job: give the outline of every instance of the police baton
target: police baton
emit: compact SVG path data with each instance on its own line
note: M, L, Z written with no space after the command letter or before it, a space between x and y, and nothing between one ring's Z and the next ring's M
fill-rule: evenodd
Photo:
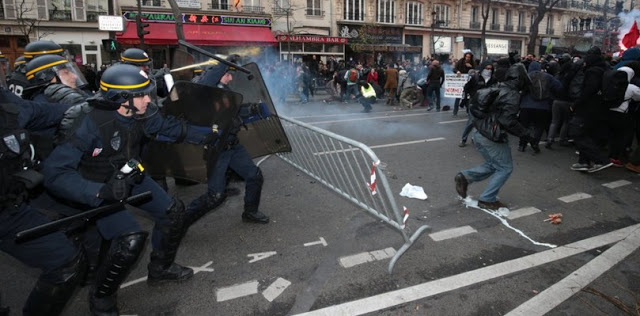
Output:
M15 242L19 243L49 234L59 230L61 228L66 226L75 221L88 221L97 216L107 215L111 212L121 209L125 204L137 204L143 201L150 199L153 194L149 191L129 197L122 201L102 206L94 209L70 216L19 232L15 236Z
M245 73L248 74L248 79L251 81L254 77L250 70L246 68L231 62L219 57L214 54L207 51L201 48L191 44L183 40L178 40L179 44L188 48L196 51L201 54L205 55L214 59L230 67L232 67Z

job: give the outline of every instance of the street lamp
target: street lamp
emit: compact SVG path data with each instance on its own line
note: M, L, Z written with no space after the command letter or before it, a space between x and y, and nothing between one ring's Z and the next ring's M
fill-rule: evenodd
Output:
M437 13L435 10L431 12L432 17L431 30L432 48L433 52L432 57L435 56L436 52L435 47L436 42L435 37L435 28L437 23L436 21L436 17Z

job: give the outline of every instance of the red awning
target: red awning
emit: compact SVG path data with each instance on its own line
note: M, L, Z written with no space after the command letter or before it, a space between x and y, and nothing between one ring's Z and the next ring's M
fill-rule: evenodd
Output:
M211 46L241 46L264 45L272 46L278 43L269 28L257 27L230 26L212 25L184 24L183 29L186 41L194 45ZM150 23L149 27L145 29L151 32L145 36L145 44L152 45L177 45L177 38L174 23ZM136 45L140 43L138 36L135 22L128 21L126 31L121 33L116 33L116 38L118 42L125 44Z

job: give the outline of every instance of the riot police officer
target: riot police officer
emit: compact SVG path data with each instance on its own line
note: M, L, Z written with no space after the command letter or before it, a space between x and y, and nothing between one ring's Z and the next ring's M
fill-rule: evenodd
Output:
M219 206L228 197L225 192L226 182L226 172L229 167L245 180L244 212L242 214L242 221L264 224L269 223L269 217L259 211L259 207L263 182L263 176L261 170L253 161L245 147L238 141L237 134L243 125L242 117L238 116L234 119L233 126L225 139L221 139L224 143L217 147L222 149L214 168L207 170L208 184L208 191L190 203L188 207L191 223L209 211ZM227 89L229 84L233 80L232 69L222 63L207 68L197 83Z
M31 151L29 143L29 129L36 128L61 119L66 107L55 104L46 104L23 100L0 86L0 244L0 250L14 257L26 265L43 270L23 309L24 315L59 315L71 296L85 266L85 257L62 232L56 232L21 243L16 243L14 239L15 233L49 222L38 211L29 204L27 188L36 187L41 177L32 170ZM0 81L4 81L4 76L0 76Z
M25 61L27 62L36 57L51 54L63 56L64 54L64 49L59 45L51 41L35 41L37 42L32 42L26 45L24 55ZM26 63L22 63L19 67L16 67L8 80L8 86L10 91L22 98L27 98L26 91L30 84L26 77Z
M148 177L137 177L132 181L119 177L121 168L132 159L140 160L141 144L145 137L166 136L178 142L203 143L211 136L211 132L203 132L173 117L164 117L158 114L158 108L150 100L153 84L145 72L131 65L119 64L107 69L101 78L99 94L88 100L91 106L75 106L68 111L67 116L76 118L63 121L61 128L67 140L57 146L45 162L44 170L46 187L55 195L94 207L107 201L122 200L129 195L150 191L154 199L138 207L150 214L155 221L152 237L153 248L148 266L148 284L155 285L168 281L183 281L192 277L193 270L174 262L178 247L186 229L184 204L179 200L171 197ZM96 291L92 297L115 300L114 293L125 276L116 278L118 282L101 279L108 272L101 267L98 271L97 284L107 283L102 292ZM118 252L121 247L114 246L112 241L111 256L114 263L124 257ZM127 262L120 262L120 266L130 267L134 262L126 254ZM100 229L106 239L117 236L112 232L104 232ZM138 255L142 248L132 249L133 257ZM139 244L141 238L137 238L135 245Z

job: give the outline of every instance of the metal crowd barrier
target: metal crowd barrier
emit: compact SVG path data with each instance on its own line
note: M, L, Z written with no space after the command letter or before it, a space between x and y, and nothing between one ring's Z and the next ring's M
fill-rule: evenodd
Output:
M410 232L403 223L404 213L398 206L385 175L381 170L384 166L373 151L362 143L288 117L279 116L292 148L292 152L276 154L282 159L326 186L351 202L364 209L371 215L381 220L400 233L404 240L404 244L393 257L389 265L389 273L391 273L397 260L404 254L413 243L429 226L425 225L421 226L410 236Z

